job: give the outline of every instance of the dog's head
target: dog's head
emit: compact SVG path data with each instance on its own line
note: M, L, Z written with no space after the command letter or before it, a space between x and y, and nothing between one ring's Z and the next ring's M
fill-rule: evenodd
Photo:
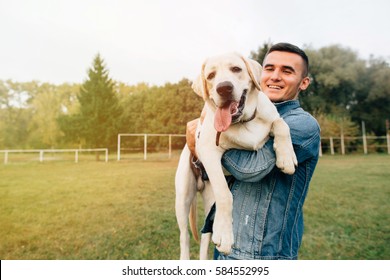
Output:
M252 59L248 59L235 53L208 58L203 64L201 73L192 85L193 90L205 100L215 111L215 120L214 125L216 130L220 132L226 131L232 123L236 123L249 118L254 114L257 104L257 96L260 89L260 83L261 65Z

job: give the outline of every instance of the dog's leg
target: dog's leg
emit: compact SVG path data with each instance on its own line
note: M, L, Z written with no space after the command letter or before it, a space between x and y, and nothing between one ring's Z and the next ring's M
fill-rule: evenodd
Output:
M292 144L289 127L281 117L273 122L272 126L272 130L271 132L274 136L274 148L276 155L276 163L277 167L281 169L281 171L287 174L293 174L295 171L295 167L298 163Z
M215 201L211 186L209 181L205 181L205 187L202 193L203 202L205 214L205 218L207 216L211 208ZM200 260L207 260L209 256L209 252L208 251L211 239L211 233L205 233L201 235L200 252Z
M190 259L190 238L188 230L188 218L190 210L191 205L197 193L196 184L195 178L191 170L190 163L190 152L186 144L184 148L180 157L179 163L175 178L176 198L175 208L176 210L176 216L180 232L180 259Z
M209 233L202 233L201 236L200 250L199 257L200 255L200 260L208 260L209 258L209 250L208 250L210 245L211 237L212 233L208 232Z
M221 159L223 151L219 149L212 149L210 150L203 150L202 155L198 153L200 157L208 175L216 202L216 212L213 229L212 239L221 253L228 254L231 252L231 248L234 240L233 236L232 219L232 208L233 200L232 195L228 187L221 165Z
M258 117L263 120L272 124L270 134L274 136L274 148L276 155L276 164L279 169L283 172L287 174L293 174L295 171L295 166L297 166L297 160L292 144L289 126L286 123L280 116L276 108L269 99L264 93L260 92L258 96L258 108L257 106Z

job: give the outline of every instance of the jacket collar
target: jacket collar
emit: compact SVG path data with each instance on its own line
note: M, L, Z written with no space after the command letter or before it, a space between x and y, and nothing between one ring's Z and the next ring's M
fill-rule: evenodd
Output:
M300 107L300 103L299 100L288 100L290 101L285 101L278 103L274 103L280 115L282 115L288 112L289 111L296 109Z

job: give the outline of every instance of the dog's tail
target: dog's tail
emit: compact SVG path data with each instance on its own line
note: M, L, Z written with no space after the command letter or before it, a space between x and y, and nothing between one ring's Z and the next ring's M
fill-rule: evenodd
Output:
M194 239L198 242L199 242L199 238L197 226L197 196L195 195L190 208L189 217L189 222L191 231Z

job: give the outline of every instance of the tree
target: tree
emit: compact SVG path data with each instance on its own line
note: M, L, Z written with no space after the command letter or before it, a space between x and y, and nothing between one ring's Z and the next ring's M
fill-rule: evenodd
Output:
M60 131L58 128L58 124L56 120L60 112L61 104L61 99L59 95L56 91L57 87L46 83L42 85L40 91L31 102L33 113L31 120L29 124L29 135L30 141L38 146L43 147L47 147L54 148L57 144L57 140L61 137Z
M301 93L302 106L311 111L321 111L328 114L335 114L341 116L349 115L351 108L356 102L356 97L360 89L360 85L365 72L365 62L358 58L357 53L347 48L342 47L338 45L333 45L321 48L317 51L310 49L305 50L310 60L310 70L311 84L307 91Z
M151 133L174 134L184 134L187 122L200 116L204 104L203 99L195 94L191 87L191 81L184 79L175 84L168 83L163 86L158 86L149 87L144 84L140 84L134 87L127 87L123 85L119 85L119 89L122 93L121 105L124 109L123 118L123 126L121 131L124 133ZM149 144L156 147L160 144L167 148L167 143L162 142L168 139L156 138L147 139ZM139 146L143 140L141 138L133 141ZM178 142L174 148L178 147L182 148L183 144Z
M252 51L251 52L250 57L258 62L262 65L266 54L272 45L272 42L270 41L263 43L262 47L259 47L257 51L258 52Z
M364 119L368 131L372 131L377 135L382 135L386 134L386 120L390 118L390 68L388 62L380 58L371 57L368 62L368 66L366 69L366 74L362 77L361 88L357 96L357 101L352 108L351 113L352 119L359 123Z
M88 78L81 86L79 95L77 96L80 108L78 113L65 117L59 119L60 126L69 139L84 141L89 148L115 147L117 134L119 130L122 111L119 105L118 99L114 90L114 83L109 77L108 71L105 66L102 58L97 54L93 61L93 65L88 71Z
M6 82L0 81L0 126L1 130L0 143L0 148L28 148L27 137L28 139L28 125L32 112L27 106L28 94L25 90L23 84L7 80Z

